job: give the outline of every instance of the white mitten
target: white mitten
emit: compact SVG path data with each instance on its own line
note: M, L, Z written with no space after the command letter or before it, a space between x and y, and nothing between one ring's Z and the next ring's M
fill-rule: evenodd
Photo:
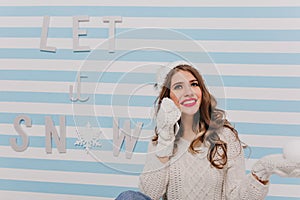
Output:
M161 103L160 108L157 114L156 120L156 124L158 135L158 143L156 147L156 154L158 157L162 157L171 156L173 153L173 148L174 144L175 136L174 126L179 119L181 115L181 112L171 99L167 98L164 98Z
M268 181L270 177L272 174L276 174L283 177L299 177L300 179L300 162L299 160L295 161L292 161L284 158L282 154L272 154L274 155L269 155L262 158L255 163L252 169L252 173L256 175L261 181Z

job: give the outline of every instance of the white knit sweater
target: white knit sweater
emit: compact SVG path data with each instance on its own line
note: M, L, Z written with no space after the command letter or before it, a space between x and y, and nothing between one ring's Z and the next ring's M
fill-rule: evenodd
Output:
M226 166L222 169L218 169L212 166L207 158L208 147L200 147L201 153L194 155L188 152L189 145L190 143L182 138L177 142L178 150L168 163L164 164L159 161L155 154L155 148L150 141L147 158L143 172L140 176L139 187L142 192L155 200L160 199L165 192L169 200L244 200L257 200L264 199L268 192L269 185L263 185L250 175L245 175L245 169L244 154L240 144L231 130L224 127L223 133L219 135L221 139L227 143L228 154L228 161Z

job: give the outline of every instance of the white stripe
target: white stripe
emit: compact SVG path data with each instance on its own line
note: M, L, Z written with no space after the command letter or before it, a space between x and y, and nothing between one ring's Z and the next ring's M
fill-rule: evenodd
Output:
M91 151L91 155L87 153L84 149L77 149L79 150L71 149L67 149L67 153L58 153L57 149L53 148L51 154L47 154L45 148L30 147L30 144L27 150L20 152L16 152L9 146L0 146L0 157L11 158L29 158L33 159L54 160L79 161L82 162L100 162L104 164L109 166L109 163L128 164L135 164L142 165L145 163L146 155L145 153L139 153L133 152L131 159L126 158L124 152L120 152L119 156L113 156L113 151Z
M176 29L217 29L260 30L299 30L300 18L204 18L206 19L198 18L183 18L151 17L122 17L122 23L117 23L115 28L139 28L146 27L161 28L165 29L169 28ZM6 17L0 17L0 27L13 27L20 28L18 27L26 28L35 27L42 28L43 20L43 16L34 17L28 16L20 17L16 16ZM50 16L50 22L49 29L56 27L59 28L72 28L73 24L72 21L72 17L64 17ZM108 23L103 23L102 17L98 17L90 16L90 22L80 22L80 28L108 28ZM272 3L272 7L277 5Z
M114 200L115 198L95 197L89 196L85 196L77 195L79 196L74 195L58 194L42 193L26 192L12 191L8 191L0 190L1 199L2 198L6 200L15 200L19 199L26 200L36 200L40 199L47 200L90 200Z
M239 131L239 138L249 146L260 147L277 148L281 148L290 141L298 139L299 141L300 136L281 136L259 135L260 134L253 135L245 134ZM30 128L23 127L23 129L28 136L45 136L45 126L38 125L34 125ZM18 136L12 124L0 124L0 135L5 135ZM141 134L138 141L150 141L154 133L152 130L143 130L142 128ZM101 129L102 133L102 139L113 140L113 132L112 128L105 128ZM66 126L67 133L66 138L77 138L78 136L76 132L75 127L71 126ZM56 126L56 129L59 130L59 126ZM91 128L94 129L96 128Z
M168 63L164 62L148 62L120 61L116 61L112 63L109 61L83 60L85 61L79 60L62 60L40 59L1 59L0 69L5 70L9 69L10 70L33 70L66 71L90 71L103 72L101 71L110 72L129 72L153 73L153 66L157 68Z
M60 104L39 103L13 102L0 102L0 108L1 112L16 113L41 114L65 115L86 116L103 116L110 117L139 118L152 119L152 111L150 107L142 107L112 106L104 106L82 105L76 105L74 110L72 109L72 105ZM286 112L270 112L252 111L248 111L228 110L227 114L229 121L236 122L257 123L264 124L262 123L279 124L300 124L300 113Z
M121 0L109 1L111 0L102 0L101 2L97 2L92 0L87 0L83 2L79 0L75 0L70 3L69 1L53 0L49 0L41 2L37 0L27 0L25 4L23 0L13 0L5 3L1 3L1 6L148 6L171 7L186 7L207 6L230 7L239 6L246 7L258 6L262 7L266 6L270 7L283 6L298 6L300 5L299 1L295 0L287 0L283 1L279 0L265 0L263 1L255 0L248 2L241 1L235 0L229 0L225 2L221 0L210 1L208 0L199 1L188 0L184 1L176 0L167 0L163 1L155 0L150 1L144 0L130 0L125 2Z
M235 111L229 110L228 109L227 114L229 121L236 122L255 123L259 123L280 124L292 124L297 125L295 124L300 124L300 113L279 112L270 112L250 111Z
M163 40L129 39L116 39L115 44L115 50L129 51L138 49L143 50L150 49L160 51L160 50L164 51L195 52L224 52L231 53L229 52L252 53L300 53L300 42L295 41L291 42L286 42L280 41L276 42L264 41L209 41L187 40ZM40 42L40 38L0 38L1 48L8 48L39 49ZM48 38L47 43L49 46L53 46L59 49L73 49L73 42L72 38ZM108 50L108 44L105 39L80 39L81 46L88 46L92 49L103 50ZM182 39L181 33L178 33L178 38ZM149 34L152 32L149 29ZM124 34L131 34L129 32Z
M14 102L0 102L0 108L1 112L21 113L42 114L51 114L64 115L87 116L95 116L118 117L133 118L131 117L138 118L151 118L152 112L150 107L138 107L116 106L105 106L83 105L74 105L74 111L72 104L60 104L38 103Z
M300 198L300 185L293 185L275 184L271 184L269 189L269 193L267 194L274 196L289 197Z
M153 84L144 86L140 84L122 84L100 83L96 85L98 83L81 83L82 87L81 88L82 94L101 94L124 95L138 95L153 96L157 96L153 88ZM75 81L73 82L48 82L44 81L40 82L36 81L5 81L1 80L0 83L4 83L8 87L2 88L0 86L0 91L12 91L35 92L48 92L69 93L69 85L76 85ZM37 84L39 85L32 85Z
M109 186L138 187L138 176L121 175L101 174L98 173L70 172L51 171L47 170L33 170L0 168L0 175L1 179L15 180L32 181L50 182L55 183L64 183L83 184L104 185Z
M250 88L230 87L226 87L224 88L225 92L225 97L235 99L235 98L240 99L248 99L267 100L292 100L299 101L300 99L300 89L296 89L268 88ZM222 88L212 88L212 93L215 94L223 94L220 92L213 92L216 90L222 90Z
M287 144L289 141L298 140L300 139L300 133L298 137L286 136L277 136L259 135L249 135L240 133L239 136L242 142L246 143L248 146L252 147L256 147L275 148L283 148L285 144Z
M45 126L37 125L33 124L32 127L28 128L26 127L22 124L21 126L25 133L29 136L45 136ZM15 129L14 128L12 123L10 124L0 124L0 135L9 135L16 136L18 135ZM154 131L152 130L146 130L142 129L140 134L139 141L150 141L150 140L154 135ZM114 139L113 138L113 129L111 128L102 128L98 131L101 131L101 139L110 140ZM66 132L66 137L69 138L77 138L79 137L76 131L76 130L75 126L66 126L67 134ZM91 127L91 130L95 130L94 131L98 129L97 127ZM60 126L55 126L56 130L59 130Z
M158 68L163 65L168 64L165 62L132 62L118 61L111 63L108 61L97 61L87 60L83 62L82 60L59 60L37 59L1 59L0 70L35 70L58 71L93 71L100 73L104 71L107 72L130 72L151 73L155 73ZM220 75L241 76L263 76L296 77L300 76L299 65L284 65L252 64L225 64L219 63L214 66L210 63L192 63L203 75L215 75L222 74Z
M87 61L77 60L59 60L37 59L0 59L0 70L35 70L58 71L93 71L99 73L99 77L102 72L128 72L151 73L156 73L156 71L160 66L168 64L165 62L140 62L118 61L111 63L105 61L85 60ZM252 76L263 76L296 77L300 76L300 65L279 65L257 64L218 64L214 66L210 63L192 63L203 75L219 75ZM64 82L59 84L65 84Z
M300 89L278 88L269 88L227 87L222 88L218 87L209 87L210 91L215 97L220 98L224 98L224 93L226 98L239 99L269 100L289 100L300 101ZM38 92L61 93L69 93L68 89L70 85L74 85L76 83L66 82L51 82L41 81L43 82L35 81L10 81L0 80L0 91L21 92ZM132 94L127 91L135 91L135 87L136 89L142 86L138 84L125 84L105 83L101 83L101 88L100 86L95 89L95 84L91 84L84 87L84 93L97 94L127 95ZM143 87L142 89L136 91L134 95L152 96L155 97L157 96L151 85ZM117 90L111 90L117 87Z

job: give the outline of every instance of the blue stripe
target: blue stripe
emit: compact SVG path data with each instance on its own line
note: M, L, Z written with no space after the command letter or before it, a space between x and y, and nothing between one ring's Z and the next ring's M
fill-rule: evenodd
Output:
M123 28L116 28L116 38L121 39L142 39L165 40L188 40L192 39L197 40L220 40L243 41L300 41L300 30L250 30L206 29L171 29L179 33L174 33L174 35L170 35L171 30L156 29L152 29L148 28L139 30L135 29ZM0 37L9 37L32 38L41 38L41 28L7 28L0 28ZM49 28L48 38L71 38L73 37L71 28ZM99 38L104 39L108 38L108 28L84 28L88 32L87 36L81 36L81 38ZM187 36L190 38L185 38Z
M265 156L272 154L282 154L282 148L272 148L260 147L256 147L248 146L245 150L244 148L245 156L246 158L259 159Z
M29 140L29 147L45 148L45 137L39 136L28 136ZM19 146L23 143L22 142L21 138L17 135L7 135L1 134L0 137L0 145L3 146L10 146L9 142L10 138L17 138L17 142ZM101 146L102 147L93 147L92 149L103 151L113 151L113 140L102 140L104 139L100 140ZM137 142L133 151L133 152L138 153L146 153L148 148L148 142L144 141L137 141ZM67 137L66 140L66 149L83 149L83 147L79 146L75 146L74 144L77 140L77 138L73 138ZM121 147L121 152L125 152L125 145L126 141L124 141ZM52 141L53 152L54 151L56 151L56 146L54 141Z
M136 164L124 164L112 163L90 162L75 161L63 160L52 160L42 159L20 158L8 158L0 157L0 167L3 168L29 169L38 170L60 171L73 172L101 173L108 174L121 174L138 176L142 171L144 166Z
M296 18L300 17L300 7L184 7L184 9L181 7L148 7L136 6L132 7L124 6L34 6L20 7L6 6L1 8L0 9L0 16L43 16L47 15L54 16L74 16L79 15L102 16L112 16L135 17L188 17L219 18Z
M300 137L300 133L299 132L300 128L300 124L294 125L284 124L250 123L246 123L231 121L231 122L240 133L254 135L258 135L281 136L295 136ZM45 125L45 116L49 116L53 119L54 124L59 125L59 115L53 114L43 114L21 113L5 113L1 112L0 115L0 123L11 124L18 115L23 114L29 116L32 120L33 125ZM154 122L151 126L151 122L149 119L135 118L131 118L132 122L131 127L134 128L136 122L140 122L144 123L143 130L153 130L154 126ZM112 128L112 123L113 117L97 117L97 119L100 124L100 128ZM77 126L85 126L89 119L93 119L93 116L75 116L76 122L82 122L84 123ZM75 126L74 119L72 115L66 115L66 126ZM125 118L119 118L121 124ZM98 127L93 124L92 123L92 127Z
M81 94L82 98L89 97L88 101L84 102L84 104L108 105L125 106L138 106L153 107L156 97L152 96L148 96L134 95L131 96L127 95L120 95L98 94L94 95L94 94L86 94ZM69 94L63 93L58 93L36 92L0 92L0 102L29 102L52 103L57 103L72 104L69 98ZM73 95L76 96L76 93Z
M85 173L83 172L91 173L95 173L118 174L124 174L134 176L139 176L142 171L143 167L142 165L124 164L113 164L89 162L72 161L52 160L33 159L25 158L0 158L0 167L7 168L25 169L40 170L63 171ZM271 182L274 184L283 184L296 185L300 185L300 178L286 178L280 177L276 175L271 175ZM125 169L124 166L128 167L126 172L119 171L118 169ZM249 173L248 169L245 173Z
M300 185L300 179L298 178L287 178L281 177L277 175L272 175L270 179L271 183L274 184L289 184Z
M30 181L12 180L0 179L0 190L20 191L27 192L39 192L43 193L62 194L76 195L87 196L108 197L112 198L117 197L119 193L123 191L130 190L137 190L137 188L127 187L112 186L96 185L86 184L56 183L37 181Z
M271 124L261 123L263 124L255 123L243 123L239 122L239 123L232 122L232 123L238 131L239 132L244 134L257 135L279 136L293 136L300 137L300 126L299 124L295 125L281 124Z
M249 87L268 88L300 88L300 77L271 77L251 76L220 76L224 82L224 86L229 87ZM209 82L214 79L211 75L208 80L207 78L206 81L209 86L218 86L212 82ZM205 79L208 76L204 76Z
M76 120L77 127L78 126L85 126L87 122L90 122L92 127L107 128L112 128L113 123L113 117L108 117L100 116L102 117L88 116L64 115L66 118L66 126L75 126L75 124L74 120ZM41 114L19 113L0 113L0 123L12 123L17 116L20 115L26 115L30 117L32 121L32 124L37 125L45 125L45 117L49 115L52 119L55 125L59 125L59 116L63 116L62 115L50 114ZM131 128L135 128L136 124L140 122L144 124L143 126L143 130L153 130L154 128L154 124L150 119L136 118L123 118L116 116L119 120L120 122L120 126L123 126L124 121L129 119L131 122ZM99 123L99 127L97 123L98 121ZM96 123L95 121L96 119L97 121Z
M279 177L275 175L274 174L271 178L271 182L274 184L293 184L298 185L300 184L299 179L295 178L287 178ZM8 188L3 187L3 184L1 184L0 185L0 190L16 190L16 188L18 188L19 187L13 188ZM31 160L33 159L29 159L27 160L29 161L25 161L28 159L24 159L23 158L23 163L25 164L29 162ZM114 186L112 187L114 188L118 188L120 187ZM99 187L98 189L104 186L97 186ZM8 186L10 184L5 184L4 185ZM82 172L88 172L86 171L79 171ZM97 173L102 173L100 172L94 172ZM136 174L134 175L138 175L140 174ZM249 171L246 172L249 173Z
M226 109L229 110L235 110L256 111L277 112L300 112L300 101L294 101L274 100L258 100L238 99L226 99Z
M260 158L266 155L273 154L281 154L283 149L279 148L271 148L257 147L253 147L249 146L249 147L245 149L245 153L246 157L256 158ZM45 137L39 136L31 136L29 137L30 145L28 146L33 147L41 148L45 147ZM135 147L133 152L138 153L147 153L148 142L144 141L138 141ZM104 151L111 151L112 153L113 147L113 141L111 140L102 140L100 141L102 145L102 146L94 149ZM0 135L0 145L5 146L10 146L9 141L10 138L14 138L18 136L8 135ZM77 139L75 138L66 138L66 149L79 149L82 147L78 147L74 145L74 144ZM125 152L124 142L120 151ZM52 141L53 147L54 149L56 145ZM21 141L19 137L18 141L21 145Z
M270 100L259 100L237 99L218 99L219 102L224 102L227 104L225 110L235 110L256 111L279 112L300 112L300 101ZM124 106L130 106L153 107L156 97L152 96L128 95L119 95L97 94L95 96L92 94L85 94L81 97L91 97L87 102L84 102L85 105L90 104L101 105ZM0 102L27 102L50 103L58 103L69 104L73 103L69 100L69 94L61 93L30 92L0 92ZM222 110L225 106L225 105L222 105Z
M197 27L193 29L166 29L152 28L130 29L126 29L116 28L118 34L120 35L116 35L116 38L125 39L144 39L167 40L173 40L190 41L191 39L196 40L217 40L250 41L291 41L299 39L299 30L250 30L228 29L196 29ZM97 38L97 34L93 34L90 36L94 36Z
M106 50L94 50L91 54L88 52L77 52L75 53L71 50L58 49L56 53L41 52L39 49L5 49L1 48L0 51L0 58L25 59L49 59L64 60L68 59L73 60L86 60L88 55L88 60L123 61L144 61L153 62L154 60L158 62L169 62L179 60L185 58L190 61L194 63L211 63L213 59L214 63L243 64L300 64L300 53L236 53L214 52L208 54L199 52L179 52L168 50L171 52L161 51L115 51L115 53L110 53Z

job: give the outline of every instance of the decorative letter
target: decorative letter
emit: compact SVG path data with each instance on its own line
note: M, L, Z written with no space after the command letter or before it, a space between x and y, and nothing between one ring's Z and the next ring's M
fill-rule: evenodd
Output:
M22 152L26 150L29 144L28 136L26 134L22 129L20 125L20 124L23 120L27 128L32 126L31 120L28 116L24 115L20 115L16 117L14 121L14 127L17 132L22 138L23 144L20 146L17 145L17 139L15 138L10 138L10 144L13 149L18 152Z
M45 117L46 141L46 152L48 153L52 153L52 137L53 137L59 153L66 153L66 146L65 148L66 142L65 143L66 138L66 129L65 120L65 116L60 116L60 137L59 137L56 129L51 118L52 117L47 116Z
M124 138L125 138L126 145L125 143L126 154L126 158L129 159L132 157L134 147L141 132L141 131L143 124L144 123L139 122L135 128L132 136L132 132L130 126L130 121L128 120L127 119L124 123L124 129L120 131L119 132L118 119L114 119L113 124L113 154L114 156L118 156L120 152L120 149L122 145Z
M78 101L79 100L80 102L84 102L88 100L90 98L88 97L85 99L80 99L81 95L81 78L87 78L87 76L82 76L79 74L78 73L77 82L77 97L73 97L73 87L74 86L70 85L69 90L69 96L71 101L74 102Z
M87 34L86 30L80 30L79 27L79 22L87 22L89 21L89 17L87 16L74 16L73 19L73 51L76 52L86 51L90 51L90 48L87 46L79 46L79 36L86 35L88 35Z
M44 16L43 23L42 31L41 35L40 48L41 51L56 52L56 48L54 47L47 46L48 29L49 27L50 17L48 16Z
M115 23L121 23L122 21L122 17L120 16L105 16L107 17L103 17L103 22L105 23L109 23L109 53L114 53L115 47Z

